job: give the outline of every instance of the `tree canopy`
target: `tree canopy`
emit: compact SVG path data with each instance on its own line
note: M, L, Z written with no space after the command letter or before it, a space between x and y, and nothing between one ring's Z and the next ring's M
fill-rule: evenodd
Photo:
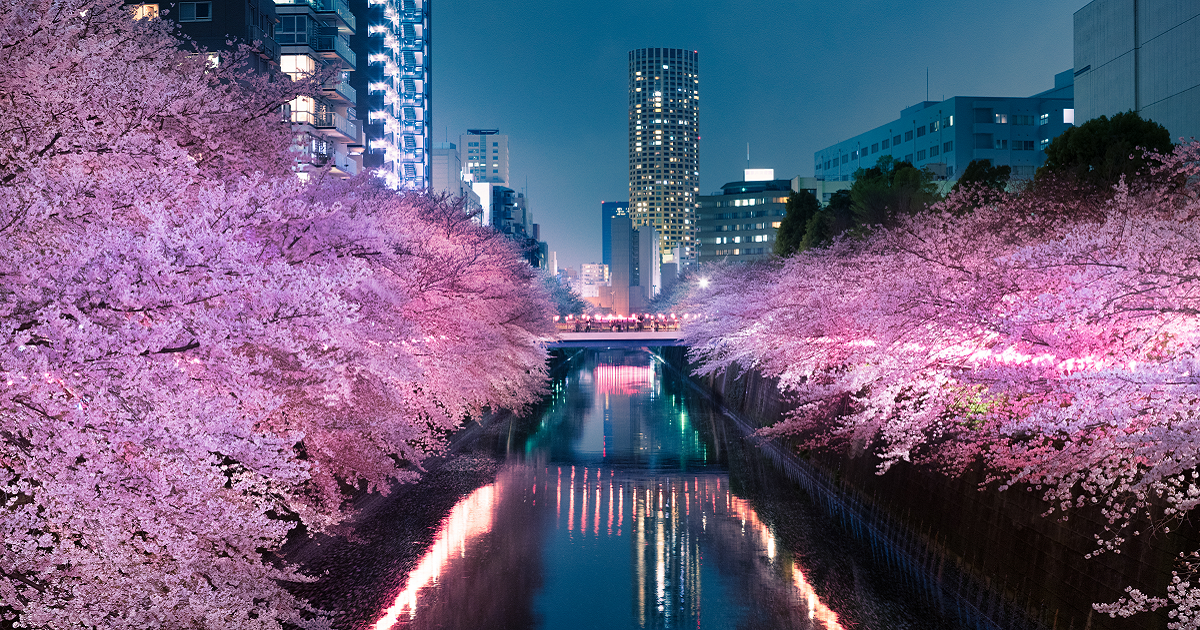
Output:
M975 185L998 191L1004 191L1008 184L1011 176L1011 167L1007 165L993 166L990 159L977 159L971 161L961 174L951 190L956 191L963 187Z
M875 166L856 171L850 193L853 204L852 210L856 226L894 226L902 217L914 215L922 211L938 199L937 188L930 171L915 168L911 163L896 160L888 154L880 158Z
M786 205L786 214L777 230L774 251L776 255L784 257L790 256L800 249L809 223L820 209L820 204L815 195L807 190L790 193Z
M5 103L0 146L0 429L0 615L7 624L40 628L235 628L328 627L328 619L285 590L285 582L309 579L275 555L295 527L332 532L344 517L345 487L380 492L420 474L420 461L444 448L446 434L489 407L517 408L535 401L545 386L545 342L553 332L550 302L520 251L458 206L424 195L399 195L368 176L341 182L317 173L309 184L298 181L289 151L295 135L279 114L283 103L316 87L276 74L241 75L248 49L222 53L221 64L184 50L165 19L134 20L129 6L118 0L0 0L0 101Z
M1188 144L1160 158L1141 187L1117 188L1103 203L1080 189L1050 190L1048 184L1020 194L995 191L989 204L978 204L978 189L964 189L924 213L894 216L894 225L802 252L777 265L713 270L709 288L693 296L696 320L687 327L685 340L701 374L752 367L775 379L795 407L765 435L793 435L807 448L838 446L869 449L887 466L904 460L956 473L978 463L1005 488L1016 486L1041 493L1050 512L1097 508L1110 524L1090 555L1118 552L1125 537L1166 532L1200 505L1196 471L1200 466L1199 420L1194 402L1200 397L1200 258L1191 254L1200 236L1200 145ZM1165 593L1131 592L1120 601L1096 605L1101 612L1124 615L1168 605L1182 628L1194 628L1200 609L1196 554L1182 553ZM1134 525L1152 506L1163 511L1146 525Z
M1124 176L1130 182L1149 174L1160 161L1146 155L1147 151L1164 155L1172 153L1173 145L1169 132L1159 124L1142 118L1136 113L1128 111L1111 117L1101 116L1069 129L1051 141L1046 150L1046 162L1037 172L1036 181L1043 181L1053 176L1066 177L1079 184L1101 190L1108 190Z

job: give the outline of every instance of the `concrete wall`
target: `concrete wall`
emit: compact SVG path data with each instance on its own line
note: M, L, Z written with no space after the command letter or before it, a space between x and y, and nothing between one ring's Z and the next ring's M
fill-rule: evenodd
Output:
M1174 139L1200 136L1200 6L1193 0L1094 0L1074 14L1074 51L1077 121L1081 123L1089 119L1131 110L1166 127Z

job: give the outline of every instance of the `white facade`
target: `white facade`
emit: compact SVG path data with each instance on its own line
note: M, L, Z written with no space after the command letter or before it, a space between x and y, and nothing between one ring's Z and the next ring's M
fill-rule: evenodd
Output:
M1103 115L1111 116L1124 111L1133 111L1166 127L1175 141L1200 135L1200 3L1193 0L1094 0L1074 14L1074 51L1076 118L1078 124Z
M509 154L509 136L493 132L474 134L470 133L460 136L459 154L464 174L472 176L474 182L485 182L510 187ZM495 131L493 130L468 130L472 131Z

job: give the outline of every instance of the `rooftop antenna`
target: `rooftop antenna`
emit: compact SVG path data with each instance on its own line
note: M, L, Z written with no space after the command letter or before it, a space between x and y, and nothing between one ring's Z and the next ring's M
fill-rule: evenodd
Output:
M927 66L927 90L926 99L924 100L928 101L929 99L929 69Z
M750 144L751 143L747 142L747 169L751 168L750 167Z

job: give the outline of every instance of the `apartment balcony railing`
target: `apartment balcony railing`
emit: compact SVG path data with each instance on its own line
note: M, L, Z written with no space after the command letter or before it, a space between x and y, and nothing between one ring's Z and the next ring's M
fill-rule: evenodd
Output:
M324 84L323 89L326 96L333 98L340 98L353 105L357 103L357 96L356 91L347 81L339 79L335 79Z
M349 43L344 37L333 35L318 35L315 39L314 50L325 53L334 53L352 69L356 68L356 56L350 47Z
M356 32L356 20L346 0L314 0L319 3L313 6L318 13L336 15L343 25L352 32Z
M348 142L357 142L359 137L359 131L357 123L349 120L345 117L332 111L320 111L315 114L313 126L324 131L335 138Z
M265 33L262 29L255 25L249 25L248 41L253 45L253 42L261 42L252 48L260 57L278 64L280 60L280 46L274 39Z

